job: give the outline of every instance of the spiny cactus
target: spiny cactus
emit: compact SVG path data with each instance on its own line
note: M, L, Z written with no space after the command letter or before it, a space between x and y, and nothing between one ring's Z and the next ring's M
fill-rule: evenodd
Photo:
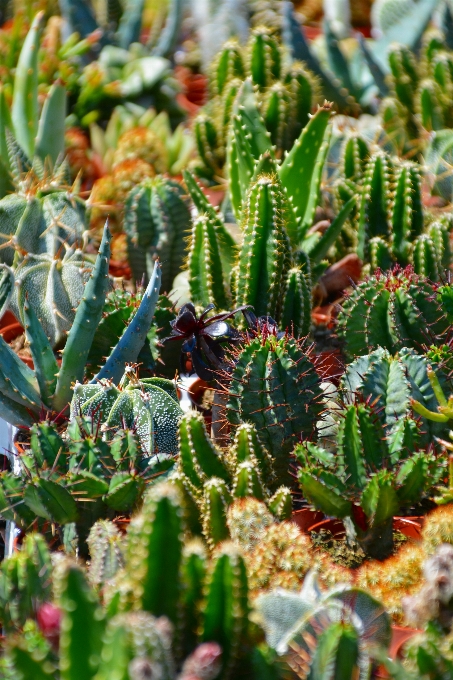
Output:
M135 281L140 281L145 273L150 278L155 257L159 257L166 264L163 273L163 290L170 292L173 280L180 270L185 259L184 237L188 234L190 227L190 212L181 184L171 179L159 178L146 180L131 190L126 203L124 224L128 245L128 257Z
M453 544L453 507L450 503L439 507L428 514L425 519L422 530L423 545L427 553L431 554L442 544Z
M273 457L277 484L291 485L288 455L301 436L310 436L315 430L315 423L321 412L321 392L317 375L309 355L305 352L302 344L290 336L286 335L279 339L270 332L264 332L238 350L235 355L235 363L229 379L227 390L226 417L233 427L243 422L253 423L261 441Z
M87 541L91 558L89 572L89 580L92 586L101 586L116 574L118 570L124 566L124 559L122 541L120 532L114 524L107 520L102 520L95 523L91 529Z
M298 527L290 522L272 523L267 529L260 530L260 538L245 555L251 588L254 592L279 586L295 590L299 589L304 576L314 564L314 553L310 539L306 534L301 533Z
M338 318L338 334L345 342L345 352L349 358L366 354L379 345L393 354L405 346L420 350L426 345L438 343L448 329L448 322L441 304L436 299L436 287L423 277L415 274L412 268L402 269L398 268L386 273L378 272L357 287L346 300Z
M366 554L379 558L389 555L393 548L393 517L401 507L415 503L424 493L428 493L433 483L441 472L433 464L434 460L432 456L421 451L414 453L413 429L410 422L400 422L410 430L409 448L396 427L386 440L382 426L369 406L362 404L345 407L341 414L336 441L336 453L329 452L309 442L294 451L302 466L297 475L304 495L314 506L327 514L344 520L348 541L357 541Z
M153 378L139 379L134 366L129 366L117 388L111 380L100 381L96 384L74 385L74 394L71 406L71 418L75 418L78 414L99 418L107 440L111 440L117 430L126 426L136 428L142 448L150 455L157 453L171 454L176 452L177 448L176 436L179 418L182 412L179 406L173 382L165 379Z
M356 581L357 586L368 591L382 603L395 623L401 625L404 621L402 599L404 595L410 595L419 589L423 571L423 564L426 554L421 545L410 543L401 547L396 554L382 561L373 560L365 561L358 570Z
M285 273L290 269L291 255L289 240L286 231L288 216L281 184L276 176L264 174L257 176L256 180L250 187L247 198L243 225L244 239L239 256L236 278L236 306L250 304L258 315L269 315L278 320L281 314L281 307L285 289Z
M109 444L102 440L96 423L88 419L78 420L70 424L64 438L60 436L55 426L47 422L36 424L32 427L30 447L26 448L20 460L22 474L17 476L10 472L4 472L0 477L0 514L24 529L32 522L34 513L36 525L47 535L50 530L49 523L60 526L63 546L66 551L86 555L90 540L89 533L95 521L115 516L115 512L130 512L140 503L147 482L158 470L141 449L137 435L131 431L119 431ZM119 538L113 525L101 523L94 533L93 540L100 551L97 555L92 554L93 582L101 582L104 572L121 563L121 550L117 545ZM157 463L167 469L172 463L164 458Z
M259 125L261 140L253 139L253 132L249 142L260 151L258 155L269 149L272 141L277 157L281 157L284 151L291 148L303 129L309 122L309 117L319 98L318 85L315 77L299 61L287 66L282 48L272 33L272 29L261 26L252 30L248 43L243 49L234 41L228 41L217 56L210 74L210 90L214 96L195 121L194 128L199 158L197 173L211 180L222 175L225 163L228 129L232 114L239 114L240 126L254 126L256 133ZM257 109L251 118L245 110L240 111L232 103L246 79L250 79L250 86L256 88ZM230 162L230 175L232 167Z
M20 628L25 624L26 619L33 618L42 604L50 600L52 583L52 567L50 554L46 542L40 534L29 533L26 537L20 551L16 552L8 559L2 562L0 573L1 586L0 593L0 618L4 627L9 631Z
M232 540L239 544L244 550L248 552L254 549L262 539L267 528L273 524L275 520L272 514L267 508L265 503L252 497L238 498L230 505L227 515L227 523Z
M274 481L272 460L261 444L254 427L249 424L243 424L238 427L232 447L227 451L218 449L208 437L203 419L200 414L190 413L181 417L179 429L179 457L176 473L170 477L170 481L178 487L183 495L190 526L197 534L199 523L198 516L200 514L203 534L211 548L229 537L227 515L229 506L238 498L246 500L252 498L259 499L269 504L270 512L279 519L288 519L292 511L291 491L285 487L279 487L272 498L268 487Z
M431 369L427 358L416 353L413 349L403 348L394 357L386 350L379 348L373 352L360 357L347 366L346 371L341 381L345 402L367 401L375 405L377 416L387 431L399 426L397 421L409 415L411 411L411 400L415 399L432 412L437 406L437 399L429 378ZM430 444L435 436L446 436L446 424L438 423L424 417L419 433L421 443ZM442 384L446 385L446 376L443 371L438 373ZM404 436L410 436L409 430L405 434L400 433Z
M201 214L193 223L188 259L189 280L191 299L205 307L212 303L219 309L226 309L228 305L229 292L226 285L226 278L223 271L218 238L216 231L216 226L207 214Z

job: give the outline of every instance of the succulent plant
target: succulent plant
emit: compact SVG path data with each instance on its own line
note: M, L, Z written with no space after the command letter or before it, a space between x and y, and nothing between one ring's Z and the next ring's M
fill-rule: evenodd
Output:
M373 655L373 647L387 648L390 642L391 633L390 620L382 605L367 593L356 588L340 589L321 594L314 577L309 574L300 593L293 593L281 588L262 595L257 600L257 608L264 625L268 642L286 661L297 677L324 678L329 671L349 677L365 678L369 676Z
M441 475L441 468L432 455L417 450L416 424L409 419L403 419L386 439L382 426L373 411L368 405L359 403L346 407L342 413L336 438L336 452L332 453L321 447L308 443L296 449L295 454L301 465L298 476L303 494L316 507L327 515L343 519L348 540L352 542L357 541L366 554L380 559L391 554L393 547L393 518L403 506L413 504L428 492Z
M279 338L270 330L265 328L258 336L236 350L232 370L227 376L227 400L225 410L227 420L233 428L244 422L250 422L255 426L259 439L274 459L274 467L276 478L275 484L293 485L289 467L289 454L301 437L308 437L316 431L315 424L322 411L321 399L322 395L318 377L309 355L304 349L303 343L288 335Z
M368 353L379 345L393 354L404 346L422 350L425 345L438 344L448 329L448 322L442 303L436 299L436 287L425 278L415 274L412 268L403 269L397 268L385 273L377 272L362 283L358 285L346 300L338 318L338 334L345 342L345 352L349 359Z
M184 240L190 230L190 211L181 185L173 180L158 177L146 180L132 189L127 199L125 207L124 229L127 235L128 257L135 281L141 281L143 276L150 277L155 260L157 256L166 263L162 285L164 290L170 292L173 280L182 267L185 257L185 247Z
M142 449L149 456L159 453L164 454L174 454L178 448L176 436L179 418L182 413L178 401L174 382L161 378L147 378L139 379L134 365L126 366L125 374L117 387L111 379L100 379L96 384L75 384L74 395L71 404L71 419L81 415L97 418L108 442L120 428L136 428Z
M451 530L452 524L453 508L451 504L446 504L430 512L426 517L422 531L423 544L428 554L433 554L437 548L443 544L453 544L453 534Z
M196 533L202 532L211 548L230 537L228 514L230 505L237 499L251 500L256 499L267 503L272 515L280 519L288 519L292 511L291 491L286 487L280 486L272 497L269 486L275 486L273 475L273 461L259 441L255 428L249 424L240 425L236 432L235 440L228 451L217 448L208 436L201 414L190 413L181 417L179 429L179 456L176 473L169 478L180 490L185 500L192 530Z
M410 416L413 398L432 412L437 406L436 393L431 384L430 377L433 366L425 356L417 354L413 349L403 348L393 357L388 350L378 348L373 352L358 358L347 366L345 373L341 380L341 386L344 399L347 403L365 401L373 404L380 421L386 432L399 427L398 420ZM419 432L421 444L431 445L436 437L447 435L447 424L437 423L424 416ZM445 387L448 379L446 371L439 369L439 378Z

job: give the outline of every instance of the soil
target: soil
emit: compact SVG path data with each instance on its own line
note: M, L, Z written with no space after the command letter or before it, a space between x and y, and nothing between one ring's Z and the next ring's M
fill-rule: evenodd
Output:
M352 569L360 567L363 562L369 559L359 546L353 548L347 544L345 536L337 537L333 536L331 532L322 528L319 532L311 532L311 540L315 548L328 554L333 562L345 567ZM406 536L399 531L395 531L393 536L394 540L394 547L393 554L397 553L401 546L409 540Z

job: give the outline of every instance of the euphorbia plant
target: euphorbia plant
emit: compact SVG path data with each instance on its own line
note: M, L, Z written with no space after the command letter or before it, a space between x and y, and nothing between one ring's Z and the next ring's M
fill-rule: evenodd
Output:
M343 520L349 543L357 542L367 555L380 559L387 557L393 551L393 517L420 500L438 479L441 473L441 466L432 454L417 450L417 423L409 418L401 419L387 437L375 413L368 404L353 404L343 410L338 428L335 453L326 449L308 442L296 448L295 453L301 467L298 474L299 482L304 496L319 510L330 516Z

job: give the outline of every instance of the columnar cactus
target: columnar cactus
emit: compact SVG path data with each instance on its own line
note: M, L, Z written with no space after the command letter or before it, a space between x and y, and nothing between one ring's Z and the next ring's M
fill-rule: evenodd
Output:
M168 293L171 289L173 280L182 267L185 257L184 237L188 235L190 227L190 210L181 185L174 180L159 177L146 180L131 190L126 202L124 226L127 237L129 261L135 281L140 282L144 274L150 278L155 258L159 257L164 263L162 288Z
M117 573L118 570L124 566L124 556L121 535L115 524L107 520L102 520L95 523L91 529L87 540L91 559L88 577L92 586L102 586Z
M212 303L219 309L226 309L228 305L228 292L225 282L225 277L222 267L219 244L215 226L208 215L204 214L195 219L193 223L188 259L189 280L191 299L205 307Z
M345 352L350 359L367 353L379 345L393 354L405 346L420 350L426 345L437 344L446 332L449 324L440 301L436 300L436 287L423 277L414 274L412 267L404 269L397 268L387 273L376 272L376 274L357 286L346 300L338 318L338 335L345 341Z
M244 241L240 252L236 275L236 306L247 304L252 305L257 315L270 315L278 320L281 313L282 300L285 289L285 272L289 271L291 260L291 251L286 226L289 217L285 203L282 186L276 176L263 174L251 185L247 198L243 220Z

